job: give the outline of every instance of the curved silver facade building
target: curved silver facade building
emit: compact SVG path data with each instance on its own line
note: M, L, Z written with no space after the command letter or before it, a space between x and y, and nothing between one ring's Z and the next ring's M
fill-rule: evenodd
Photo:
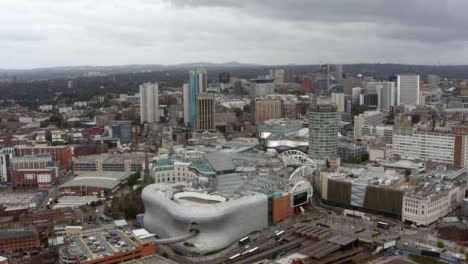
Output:
M188 234L188 228L191 223L196 223L200 231L197 235L183 242L174 245L180 250L201 253L205 253L224 248L235 242L239 239L248 235L250 232L259 230L268 227L268 199L266 195L259 193L251 194L224 201L220 200L217 196L210 197L210 195L206 194L197 195L193 193L179 193L174 196L171 191L159 189L157 183L146 187L142 193L142 198L145 205L144 227L161 238L166 238L179 237Z

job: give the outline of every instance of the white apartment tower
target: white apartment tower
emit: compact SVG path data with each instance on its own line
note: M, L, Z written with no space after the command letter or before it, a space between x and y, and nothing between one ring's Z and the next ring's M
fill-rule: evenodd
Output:
M419 105L420 81L420 75L397 75L397 106L402 104L407 105Z
M159 102L158 90L158 83L144 83L140 85L140 117L141 123L152 123L160 121Z

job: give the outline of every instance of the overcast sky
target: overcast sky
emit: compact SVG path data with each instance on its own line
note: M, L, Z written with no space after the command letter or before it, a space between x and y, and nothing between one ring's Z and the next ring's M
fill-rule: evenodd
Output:
M171 64L202 61L211 62L225 62L234 61L261 64L312 64L324 62L334 63L385 62L416 64L468 64L468 1L464 0L128 0L0 0L0 68L23 68L80 65Z

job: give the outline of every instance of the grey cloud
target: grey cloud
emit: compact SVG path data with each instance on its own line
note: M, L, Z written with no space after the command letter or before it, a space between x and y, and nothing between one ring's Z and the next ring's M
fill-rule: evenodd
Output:
M240 12L244 12L254 16L260 16L273 20L317 22L326 23L333 25L351 23L372 23L382 28L378 31L387 31L378 35L389 37L394 37L399 39L416 40L427 42L449 42L455 40L468 40L468 30L466 26L468 22L468 18L465 14L468 10L468 1L452 0L330 0L326 1L318 0L218 0L169 0L177 7L189 8L210 7L218 7L235 9Z
M15 0L4 3L0 12L0 68L93 64L99 65L145 63L156 63L169 64L202 61L238 61L265 64L283 64L292 63L303 64L324 62L339 63L372 62L432 63L446 57L448 63L468 63L467 47L468 1L458 0L158 0L137 0L127 1L105 0L66 0L58 2L54 0Z

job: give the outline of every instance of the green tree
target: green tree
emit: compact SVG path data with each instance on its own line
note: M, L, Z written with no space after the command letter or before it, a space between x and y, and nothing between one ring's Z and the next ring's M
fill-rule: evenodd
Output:
M138 214L137 208L132 204L131 204L126 208L125 209L125 218L128 219L135 219L137 214Z
M129 186L133 186L133 185L137 184L138 180L139 178L140 180L140 172L135 172L137 173L131 174L128 178L127 183Z
M242 109L238 108L233 108L233 110L236 114L236 117L241 117L243 113Z
M244 112L250 113L251 110L250 105L249 106L248 104L244 106L243 109Z
M409 176L411 173L411 169L408 169L408 167L405 171L405 176Z
M368 161L369 159L369 154L370 153L366 152L361 156L362 161L365 162L363 161Z
M439 240L438 242L437 240L437 247L442 248L446 247L445 246L444 242Z
M464 247L460 247L459 250L460 253L463 254L465 253L465 248Z
M367 106L352 106L351 111L353 118L356 115L358 115L362 113L367 110L368 110Z

